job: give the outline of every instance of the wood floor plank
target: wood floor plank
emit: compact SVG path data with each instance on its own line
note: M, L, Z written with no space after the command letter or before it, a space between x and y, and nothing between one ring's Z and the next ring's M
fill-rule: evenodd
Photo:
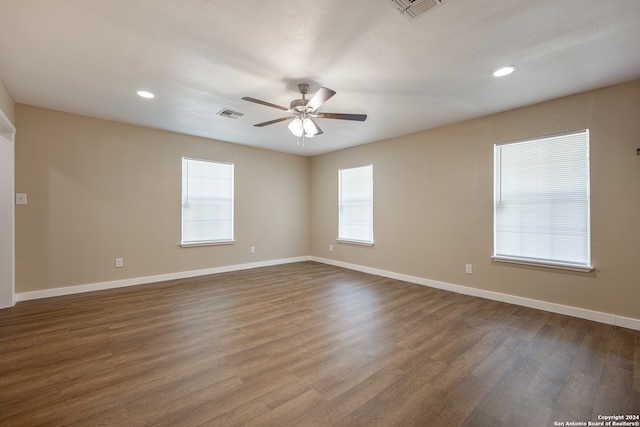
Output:
M32 425L285 426L412 426L553 425L554 421L596 421L599 414L640 413L640 332L426 287L313 262L290 264L19 303L15 307L0 310L0 425Z
M391 365L387 365L375 371L375 372L333 398L317 405L305 413L304 417L299 419L300 425L320 426L344 424L349 425L357 425L349 414L355 409L360 407L407 374Z
M571 375L565 383L561 392L557 399L557 404L551 417L556 420L578 420L586 414L593 411L595 399L599 391L599 383L598 379L578 371L572 371Z

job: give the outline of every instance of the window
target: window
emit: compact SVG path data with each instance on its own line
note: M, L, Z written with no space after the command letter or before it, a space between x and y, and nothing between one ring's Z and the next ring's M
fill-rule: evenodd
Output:
M227 243L233 242L234 177L234 164L182 158L182 246Z
M591 270L590 249L590 195L589 172L589 132L585 131L495 146L494 201L494 258L503 261L533 263L585 271Z
M354 168L339 170L339 227L338 240L348 242L372 245L374 243L373 238L373 165Z

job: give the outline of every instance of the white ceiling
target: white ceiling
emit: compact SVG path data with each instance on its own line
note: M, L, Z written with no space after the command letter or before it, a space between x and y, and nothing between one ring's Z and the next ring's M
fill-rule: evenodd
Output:
M0 0L0 76L15 102L308 156L410 133L579 92L640 78L640 0L448 0L411 22L395 10L389 0L186 0ZM322 85L338 92L319 111L368 114L366 122L317 119L325 134L306 141L305 148L299 147L284 122L261 128L252 125L287 115L281 111L241 100L244 95L285 106L298 97L297 83L310 82L312 94ZM496 67L512 64L518 67L516 73L498 80L490 74ZM245 114L235 121L215 114L225 107ZM135 94L140 88L154 92L157 98L146 101Z

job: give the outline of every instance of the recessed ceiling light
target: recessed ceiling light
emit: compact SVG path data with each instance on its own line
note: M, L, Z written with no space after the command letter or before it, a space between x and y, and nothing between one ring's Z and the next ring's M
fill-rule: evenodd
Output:
M147 98L149 99L154 98L154 94L150 92L141 90L137 91L137 93L140 97Z
M506 76L510 74L514 71L515 71L515 67L513 66L507 66L499 69L493 72L493 76L496 77L501 77Z

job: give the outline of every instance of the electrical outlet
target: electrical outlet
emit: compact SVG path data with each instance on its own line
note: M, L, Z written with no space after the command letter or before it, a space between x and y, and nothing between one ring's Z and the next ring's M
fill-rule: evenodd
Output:
M16 196L16 204L19 205L26 205L27 203L27 194L25 193L17 193Z
M465 267L465 273L468 274L472 274L473 272L473 268L472 264L466 264Z
M334 249L334 248L333 244L330 244L329 247L329 251L333 251Z
M255 246L251 246L250 249L250 253L253 254L256 252L256 248Z
M116 258L115 261L115 267L118 268L122 268L123 266L123 258Z

